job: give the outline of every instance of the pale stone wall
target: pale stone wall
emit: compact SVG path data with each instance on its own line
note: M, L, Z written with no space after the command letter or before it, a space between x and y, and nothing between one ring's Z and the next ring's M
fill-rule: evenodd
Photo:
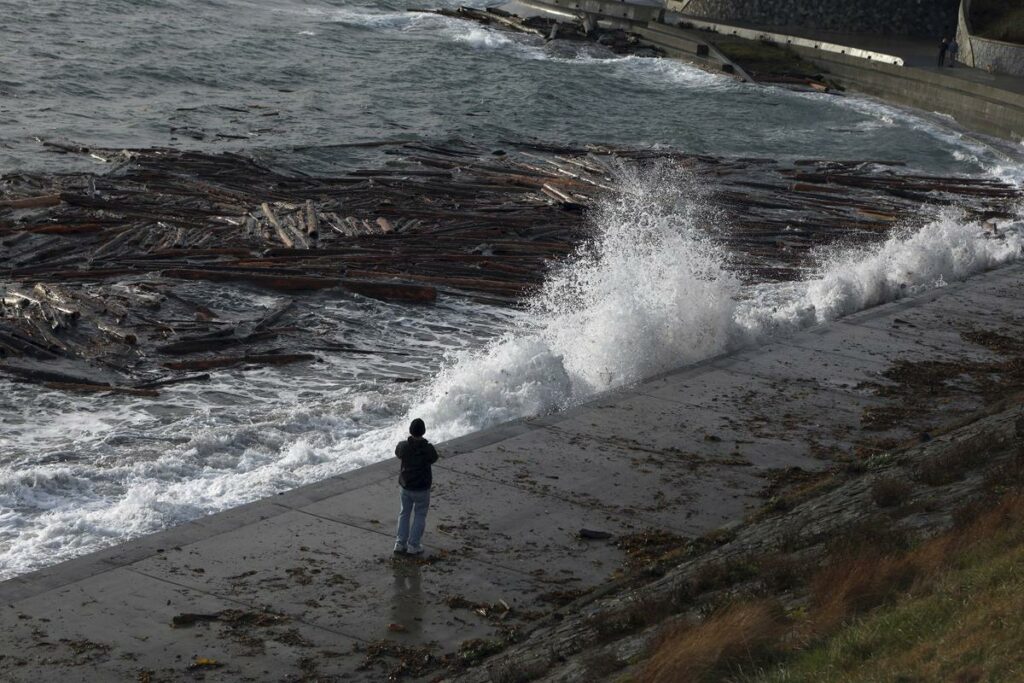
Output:
M1024 76L1024 46L1016 44L982 38L971 34L971 27L968 18L970 7L970 0L964 0L959 12L957 39L960 49L958 60L969 66L993 72L1018 76Z

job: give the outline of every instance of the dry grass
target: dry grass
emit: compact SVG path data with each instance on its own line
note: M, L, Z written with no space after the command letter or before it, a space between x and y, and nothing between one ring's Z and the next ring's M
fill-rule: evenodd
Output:
M692 582L693 592L698 594L730 587L738 583L754 578L758 573L758 564L751 558L745 557L741 558L733 558L723 561L704 564L696 572Z
M758 561L759 579L764 591L778 593L793 589L800 584L807 574L805 562L783 553L778 553L761 557Z
M781 609L768 600L734 605L714 614L699 626L693 627L684 626L675 628L666 634L640 675L640 680L646 683L680 683L707 680L728 668L758 661L770 647L774 645L787 629Z
M719 680L728 673L756 670L771 660L795 655L822 642L864 614L882 606L898 605L934 594L949 575L984 554L984 548L1010 535L1014 552L1024 553L1024 495L1015 493L984 509L974 508L960 515L961 523L947 533L906 550L902 539L882 526L867 524L854 529L831 544L827 562L815 572L809 583L810 598L806 616L790 626L775 603L764 599L733 604L715 613L698 625L672 626L662 635L639 679L647 683Z
M588 619L588 623L602 639L608 639L638 630L661 621L665 618L680 611L683 606L680 601L688 599L688 593L679 592L678 596L672 596L667 599L657 596L633 596L624 600L624 605L616 609L602 610L595 613Z
M594 655L587 658L584 665L586 671L587 679L595 681L607 680L610 675L624 668L626 663L617 657L614 653L606 651Z
M892 507L906 502L912 491L912 487L909 483L894 477L883 477L876 480L872 486L871 492L872 500L880 507Z
M784 663L742 680L805 683L832 681L847 683L886 680L923 681L1024 681L1024 572L1024 497L1016 494L977 514L965 524L892 560L913 572L915 579L901 600L888 603L795 652ZM816 609L810 618L820 618Z
M1005 494L1010 491L1024 489L1024 442L1017 449L1013 458L1006 462L990 470L986 476L984 484L986 490L997 495Z
M1005 449L1008 443L997 433L985 432L958 443L945 452L918 466L915 479L929 486L941 486L962 480L969 471L981 465L995 453Z
M918 575L918 567L905 556L887 556L879 552L864 551L857 555L837 556L813 578L811 585L813 616L806 625L809 637L819 636L843 624L851 616L876 606L893 597L899 592L907 589Z

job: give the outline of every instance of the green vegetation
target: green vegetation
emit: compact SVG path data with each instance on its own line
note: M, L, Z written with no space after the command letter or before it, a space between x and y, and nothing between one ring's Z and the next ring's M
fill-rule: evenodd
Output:
M976 35L986 38L1008 42L1024 44L1024 9L1019 0L972 0L971 11L971 22L972 28Z
M805 607L785 612L770 589L751 599L730 602L698 624L676 624L665 629L639 677L646 682L739 680L748 683L804 683L862 681L1024 681L1024 497L1012 494L985 508L966 508L957 515L958 525L948 533L912 547L871 524L833 541L828 559L806 582L809 590Z
M1024 530L1017 526L1005 529L949 559L953 566L899 601L879 609L754 680L781 683L837 681L1024 681Z
M820 73L820 69L815 65L802 58L792 50L770 42L749 40L723 35L714 37L714 44L727 56L752 74L803 77L812 77Z

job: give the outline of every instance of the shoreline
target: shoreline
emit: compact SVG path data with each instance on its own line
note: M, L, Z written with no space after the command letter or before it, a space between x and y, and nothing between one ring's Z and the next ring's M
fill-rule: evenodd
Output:
M607 0L513 0L506 6L529 9L539 15L564 20L572 17L583 26L611 25L637 36L645 44L662 51L669 58L679 59L712 72L728 74L742 81L820 92L848 89L897 105L910 107L925 114L936 113L952 117L965 128L1016 143L1024 143L1024 78L989 73L963 65L956 69L934 68L932 50L922 47L922 40L782 27L777 28L725 22L668 11L656 6Z
M25 383L38 382L48 389L77 393L86 389L100 401L112 401L123 392L132 392L136 404L141 405L158 396L161 386L183 382L200 383L211 381L210 374L232 366L244 368L267 362L275 368L283 361L315 359L317 353L369 352L373 349L353 348L353 344L325 344L320 328L305 329L302 323L305 314L329 297L360 300L348 292L337 290L305 298L301 292L285 292L289 296L247 315L256 317L241 321L241 331L226 337L222 335L224 320L230 320L235 311L213 311L186 308L204 300L183 289L177 277L165 277L168 268L197 268L196 273L216 279L256 279L256 284L246 281L237 286L227 283L216 286L239 287L238 292L259 292L258 284L279 277L284 280L308 276L308 272L299 270L305 262L313 265L322 280L326 274L325 268L331 268L335 277L346 277L350 260L358 262L356 267L366 270L366 258L385 262L383 277L389 282L395 266L415 269L418 265L403 259L403 244L410 240L416 246L435 228L447 237L452 234L451 226L440 221L387 235L375 234L325 238L319 238L306 249L283 249L271 243L270 249L246 242L228 249L195 249L161 250L156 260L133 247L124 252L108 255L109 263L91 263L73 274L89 284L71 282L54 287L50 272L56 266L58 277L66 277L66 263L38 266L8 285L11 296L17 303L12 315L0 321L0 333L5 326L13 333L22 333L25 344L34 343L28 348L44 350L50 356L42 358L9 358L0 364L0 370ZM799 280L813 260L816 250L836 244L866 246L889 244L892 226L897 223L919 227L931 223L927 229L945 230L947 219L933 207L921 207L921 199L963 205L971 225L970 232L983 230L983 221L1011 215L1004 210L1006 203L1020 194L1011 186L993 181L967 178L939 178L906 173L898 163L877 161L851 162L800 160L793 162L776 162L770 159L735 159L686 154L664 150L655 152L620 150L576 150L576 156L567 156L570 151L562 149L562 156L550 168L565 168L574 161L595 169L606 165L635 165L654 164L656 168L678 168L684 175L674 179L687 188L690 176L705 180L717 213L716 218L731 226L730 232L715 236L716 246L729 254L729 274L742 278L741 287L772 287ZM515 216L521 221L528 221L539 235L540 243L532 241L519 230L503 249L517 258L540 259L544 255L561 254L568 251L571 236L582 221L578 209L554 202L548 195L529 188L517 189L514 196L522 208ZM102 347L116 353L113 361L124 363L123 351L140 354L145 363L133 361L118 375L107 362L99 368L105 375L96 376L97 364L91 354L93 348L81 341L93 325L105 334L104 320L112 315L117 318L105 322L116 324L118 329L137 338L131 346L109 345ZM96 241L96 218L91 211L70 204L31 214L20 227L22 236L35 234L38 226L49 227L48 221L59 220L65 226L84 221L91 228L84 245L106 249L105 234ZM108 310L99 312L91 307L81 309L82 314L62 328L39 338L32 336L42 320L61 319L69 312L77 312L71 303L76 296L86 303L103 299ZM728 334L744 334L750 325L782 326L787 329L798 329L804 325L797 312L777 321L771 311L759 309L747 312L757 316L757 323L736 321ZM840 309L864 305L853 300L787 300L789 305L826 305L825 317L832 317ZM453 184L456 190L464 189L466 175L480 172L475 165L483 163L493 167L493 161L478 155L467 158L467 171L459 167L449 172L463 179ZM510 261L475 254L475 240L459 239L456 249L469 250L473 262L496 268ZM435 201L439 193L444 198L445 178L442 171L431 170L424 201ZM415 170L410 178L399 179L400 173L383 176L401 192L420 191ZM496 225L483 236L478 225L469 234L494 246L493 230L509 230L499 222L508 220L507 213L494 218ZM213 180L201 177L196 180L200 198L224 192ZM643 195L634 197L638 210L651 210L648 203L658 204L662 198L659 192L645 190ZM221 168L227 161L191 153L190 163ZM122 186L116 183L107 188L105 179L91 177L82 181L117 196ZM575 179L571 185L562 185L580 202L592 202L579 193L588 189ZM120 218L106 208L99 215L114 226L109 229L121 236ZM615 219L601 230L619 231L630 221L628 217ZM859 284L870 289L888 286L876 275ZM152 180L151 188L160 186L159 175L153 175L153 163L147 160L143 165ZM78 233L71 233L69 249L80 259L83 249L77 245ZM157 377L152 376L161 352L171 353ZM694 357L689 348L678 348L674 363ZM593 188L612 183L612 178L590 175ZM517 267L511 274L493 272L511 282L523 282ZM673 214L654 218L688 223L693 219ZM371 222L377 207L372 206L360 214L364 223ZM612 260L606 267L617 267L618 259L632 257L616 253L605 255ZM859 278L854 273L841 269L835 273L824 273L841 278ZM119 210L127 215L140 210L131 204L119 203ZM504 168L514 169L519 152L511 152ZM152 324L165 319L164 331L154 337ZM512 416L521 413L515 398L512 406L501 414ZM656 241L678 236L657 232L646 236ZM627 379L649 373L639 367L628 371ZM990 249L979 244L978 258L990 258ZM56 304L48 299L52 291L65 295ZM551 224L558 228L560 242L552 242ZM691 324L717 324L698 315ZM462 255L445 250L444 257L465 260ZM184 326L177 323L193 314L197 320ZM684 267L704 268L713 265L701 261ZM276 239L275 234L264 227L263 239ZM483 291L465 291L466 296L479 297L487 293ZM401 216L395 221L399 226L408 225L407 218ZM361 183L366 174L355 172L353 178ZM61 342L61 338L69 340L65 346L43 346ZM197 329L213 330L209 334L196 335ZM172 159L168 173L179 170ZM715 297L726 296L716 289L710 293ZM143 277L145 290L135 289ZM321 212L325 203L318 202L313 205ZM343 319L340 328L343 333L349 329ZM662 274L672 281L674 270ZM570 347L552 353L572 353ZM175 176L176 188L182 184L180 176ZM115 308L113 301L123 302L123 308ZM543 220L540 225L530 219L538 216ZM930 282L922 281L909 284L926 286ZM444 215L461 216L453 209ZM493 169L482 176L493 179ZM537 173L542 169L533 164L531 171ZM198 370L210 370L202 375L193 374ZM525 251L525 255L515 256L515 250ZM718 338L715 349L726 342ZM224 212L223 207L216 206L211 210ZM678 270L680 263L672 262L671 267ZM571 401L582 399L573 392ZM235 236L225 236L220 240L233 240ZM392 203L385 210L397 211ZM94 276L89 267L100 269ZM60 354L64 356L55 360L49 357ZM385 373L380 381L387 381L389 376ZM139 172L129 165L129 173ZM729 305L719 300L716 306ZM497 282L483 283L489 287Z
M421 562L388 560L393 463L384 462L1 583L7 636L0 643L23 652L45 632L47 661L6 658L0 665L11 676L67 671L86 662L60 656L64 642L87 640L94 673L148 669L157 681L189 666L189 652L224 664L207 672L214 680L268 667L282 676L312 659L320 676L340 676L343 671L370 681L397 665L411 680L481 662L501 641L511 644L564 611L557 605L598 596L619 567L632 577L647 564L631 565L630 547L646 558L725 528L757 510L770 471L821 473L837 461L835 448L856 460L858 432L876 443L917 441L926 415L868 432L853 426L888 403L857 378L878 378L896 358L925 363L937 356L987 362L992 352L947 331L952 319L982 332L1019 309L1024 266L1016 264L801 332L764 347L720 356L590 401L567 412L505 424L440 445L439 485L426 541L431 553ZM980 399L964 396L936 408L942 421L978 409ZM773 428L756 418L758 410L787 404L789 416ZM171 628L172 616L216 614L209 625ZM430 666L418 674L402 667L416 652L429 654ZM582 527L612 533L610 542L573 539ZM265 627L223 621L240 609ZM262 639L273 661L242 644ZM823 410L830 415L829 425L813 423ZM480 614L458 612L462 604L475 605ZM669 498L651 497L652 491L676 490ZM720 421L728 415L745 417L740 424ZM137 664L125 663L122 653L135 653ZM395 595L405 595L410 604L390 602ZM96 602L76 608L84 594ZM978 300L986 301L988 313L976 310ZM440 652L424 640L444 643Z
M634 659L648 649L655 624L641 620L622 629L612 621L628 610L634 591L652 582L659 597L683 560L718 561L740 551L729 544L776 524L778 514L811 523L817 519L807 506L830 500L832 488L813 488L840 469L839 485L856 489L859 506L877 473L857 471L858 462L880 462L890 476L889 455L917 467L942 450L926 444L950 434L944 444L975 437L968 414L1012 441L1020 403L1016 393L999 397L978 378L992 370L1017 390L1012 361L1021 355L1009 339L1020 338L1024 266L1018 261L927 292L892 301L749 348L718 355L589 399L562 412L515 420L439 444L441 477L427 535L428 556L421 561L388 559L395 464L386 460L0 582L6 636L0 637L0 672L18 680L65 676L170 680L200 673L212 681L271 675L314 680L376 680L392 675L418 681L461 676L473 682L562 671L568 680L593 680L589 660L619 640ZM861 194L827 166L782 169L786 197L826 204L839 192L862 202L860 220L883 225L914 210L912 201L880 212ZM534 192L550 212L575 213L588 202L570 182ZM69 390L148 390L147 382L122 385L108 376L81 383L44 378ZM942 396L934 406L915 393L955 383L957 370L977 384ZM472 295L510 301L512 285L477 282ZM207 363L274 362L270 355L196 358ZM273 206L265 228L271 240L304 235L276 227ZM164 254L161 258L253 257L257 254ZM356 217L364 237L382 226L369 215ZM918 530L935 533L947 521L934 514ZM600 641L593 651L573 649L582 634ZM639 662L614 654L617 669L635 672ZM274 257L297 258L295 246L282 243ZM263 276L247 271L233 275L259 287ZM390 293L414 284L385 277ZM935 362L950 372L936 380L929 370ZM414 292L435 288L425 273ZM928 189L893 185L892 190L911 194ZM948 500L969 500L963 485ZM976 212L997 211L1006 197ZM761 193L778 199L782 186ZM588 539L583 529L610 536ZM273 323L286 311L268 310ZM906 517L921 512L907 504Z

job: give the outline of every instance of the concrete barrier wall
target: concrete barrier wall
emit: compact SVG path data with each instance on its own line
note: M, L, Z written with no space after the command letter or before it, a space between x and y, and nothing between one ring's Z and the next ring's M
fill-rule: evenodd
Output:
M825 41L806 38L756 29L745 28L717 22L695 19L687 15L686 23L693 28L701 30L708 30L721 35L730 35L754 41L767 41L782 45L805 47L848 55L864 59L902 66L905 61L898 56Z
M1024 76L1024 46L980 37L973 34L970 19L970 0L963 0L959 9L957 39L960 49L958 60L969 66L993 72L1018 76Z
M674 0L668 4L669 9L693 15L726 21L738 21L775 26L801 26L824 30L932 37L938 42L943 33L950 33L957 24L958 0L688 0ZM673 5L684 7L676 10Z
M546 10L556 10L575 16L581 16L585 14L596 15L604 18L622 21L631 24L646 24L651 21L659 21L663 14L664 8L659 6L633 4L614 0L539 0L535 2L530 0L523 0L522 4Z
M1017 141L1024 141L1024 95L965 80L945 78L943 74L916 69L909 69L878 63L870 63L855 58L794 46L794 50L826 71L847 88L896 103L928 111L938 111L952 116L962 125L980 132Z

